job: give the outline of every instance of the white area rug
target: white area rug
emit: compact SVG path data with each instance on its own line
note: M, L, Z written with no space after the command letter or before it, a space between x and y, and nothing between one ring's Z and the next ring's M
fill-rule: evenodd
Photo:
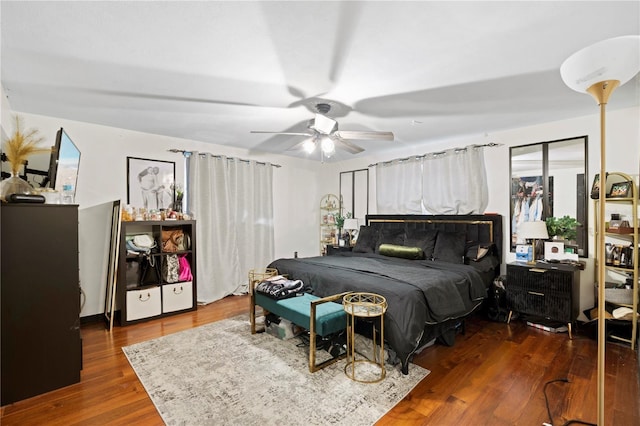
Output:
M284 341L265 333L251 335L247 316L232 318L123 348L124 352L166 424L171 425L312 425L343 424L352 426L373 424L395 405L428 374L428 370L412 364L407 375L403 375L397 366L388 366L386 378L379 383L365 384L352 381L344 373L345 359L313 374L308 371L308 348L298 346L301 341L296 338Z

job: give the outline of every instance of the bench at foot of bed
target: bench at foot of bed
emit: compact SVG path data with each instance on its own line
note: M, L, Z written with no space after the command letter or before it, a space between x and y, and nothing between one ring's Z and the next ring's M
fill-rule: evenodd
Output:
M265 316L269 312L288 320L310 332L309 371L313 373L345 357L343 354L316 365L316 335L325 337L346 329L346 314L341 304L335 302L342 299L346 292L322 298L306 293L298 296L280 300L275 300L255 291L254 285L250 290L251 295L250 310L251 332L256 334L255 313L255 305L262 306Z

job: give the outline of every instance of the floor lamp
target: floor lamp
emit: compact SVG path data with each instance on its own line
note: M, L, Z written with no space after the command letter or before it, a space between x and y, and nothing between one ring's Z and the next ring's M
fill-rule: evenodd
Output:
M598 425L604 425L605 348L606 341L605 331L605 266L604 247L605 211L606 183L602 177L606 176L605 107L612 92L619 86L624 84L634 77L640 70L640 36L633 35L612 38L594 44L580 50L565 60L560 69L561 76L566 85L573 90L584 93L589 93L597 102L600 107L600 168L601 184L599 193L597 265L598 279L598 350L597 373L597 409Z

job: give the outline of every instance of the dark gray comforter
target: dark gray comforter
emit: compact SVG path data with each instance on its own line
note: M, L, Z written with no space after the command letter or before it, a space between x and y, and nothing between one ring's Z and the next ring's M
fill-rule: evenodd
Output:
M271 263L268 267L277 269L280 274L288 274L289 279L299 279L312 289L312 293L321 297L348 291L372 292L384 296L389 304L385 317L385 339L403 363L403 371L407 371L409 359L419 345L426 326L440 324L449 320L466 316L479 306L486 295L486 285L480 273L472 266L427 260L408 260L372 254L354 253L340 253L336 255L291 259L279 259Z

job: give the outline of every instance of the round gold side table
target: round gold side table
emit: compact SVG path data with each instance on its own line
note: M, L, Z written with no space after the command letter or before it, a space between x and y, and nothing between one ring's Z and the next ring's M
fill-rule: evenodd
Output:
M355 292L345 295L343 299L343 306L347 316L347 363L344 370L346 375L354 381L366 383L375 383L383 380L386 375L384 353L384 314L387 308L387 303L385 297L372 293ZM371 319L373 324L373 340L372 359L357 359L355 348L355 324L356 318ZM379 321L379 350L377 346L376 325Z

